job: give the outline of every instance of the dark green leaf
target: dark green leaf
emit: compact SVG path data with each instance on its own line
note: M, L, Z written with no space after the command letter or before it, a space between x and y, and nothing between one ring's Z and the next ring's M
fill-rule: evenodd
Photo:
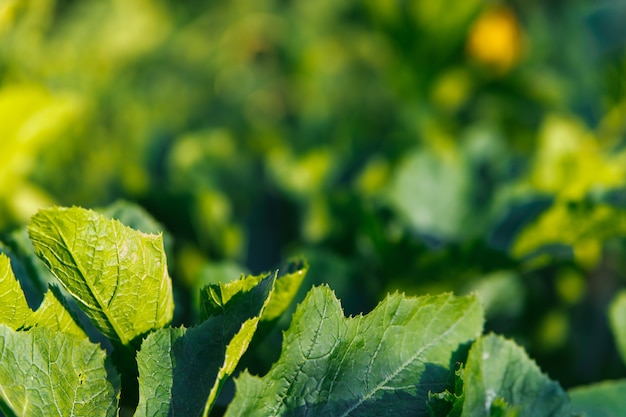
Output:
M369 315L345 319L339 302L328 287L318 287L311 290L294 315L292 323L284 338L281 357L263 378L244 373L236 381L237 393L227 412L226 416L275 416L279 415L374 416L378 415L411 416L428 415L426 404L428 392L442 390L450 376L450 363L459 346L480 335L483 322L482 308L474 296L456 298L449 294L411 298L396 293L389 296Z
M620 291L609 306L609 320L616 342L619 353L625 364L626 362L626 290Z
M623 416L626 410L626 380L618 381L607 381L588 386L579 387L572 389L568 392L570 396L574 413L575 416L586 417L619 417Z
M139 371L140 401L136 417L177 415L188 416L207 416L225 379L232 374L239 360L247 348L253 336L262 313L268 302L275 282L275 273L263 279L251 289L243 288L236 281L220 286L229 297L220 299L223 301L221 313L211 316L200 325L189 329L161 329L149 335L145 340L137 356ZM237 292L229 292L230 283Z

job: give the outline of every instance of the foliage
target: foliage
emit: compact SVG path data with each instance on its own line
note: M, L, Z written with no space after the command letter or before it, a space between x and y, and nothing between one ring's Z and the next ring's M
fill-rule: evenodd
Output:
M448 295L410 299L398 294L390 295L366 316L345 319L339 302L328 287L318 287L311 290L294 315L290 329L285 334L281 357L263 379L245 373L237 379L237 393L226 416L267 415L303 415L309 413L338 416L394 414L403 415L425 415L428 391L443 389L449 377L450 362L459 346L477 337L482 328L482 317L480 305L475 297L458 298Z
M202 320L191 328L169 326L172 320L172 292L160 236L137 231L93 211L76 208L50 208L35 214L28 229L36 252L67 292L50 289L42 306L34 313L28 306L6 255L0 255L1 291L3 298L0 356L0 407L6 415L115 415L119 407L135 416L209 415L222 388L250 346L260 322L276 319L291 301L306 269L300 269L277 278L276 273L260 277L247 276L231 282L204 287L200 299ZM410 297L397 293L389 295L370 313L345 319L340 303L329 287L313 287L295 311L285 335L279 359L262 378L244 371L236 380L236 393L225 415L299 415L368 416L386 414L430 416L477 415L494 416L573 416L572 412L614 412L622 402L623 383L574 389L573 403L559 384L549 379L516 343L493 334L483 336L484 311L476 295L460 297L450 294ZM79 321L72 321L81 313L112 345L111 353L89 339ZM73 299L80 310L73 309L65 297ZM613 311L619 317L622 298ZM599 404L595 396L601 395L605 403Z
M106 353L103 391L118 390L123 414L139 404L142 414L174 403L180 379L192 374L205 385L183 390L198 409L213 403L212 413L223 412L236 394L231 377L242 372L237 386L252 390L257 377L267 382L279 374L270 364L284 364L279 352L288 352L281 334L302 311L309 287L331 288L342 304L336 323L366 322L399 291L409 300L452 293L461 298L474 293L484 309L483 333L504 336L473 336L469 353L494 348L521 361L537 391L544 381L525 360L529 357L571 397L574 414L615 413L626 373L621 289L625 288L625 233L626 41L622 28L626 10L619 2L554 1L439 1L236 0L231 2L0 0L0 250L11 258L0 258L2 322L13 332L63 332L101 344ZM494 416L530 413L497 382L472 374L483 365L460 355L459 363L448 363L449 378L442 390L420 393L433 415L461 415L490 389L499 394L491 403ZM75 208L36 212L53 205L90 207L146 234L136 235L117 223L103 223L84 235L84 244L94 245L100 233L118 233L125 244L107 245L97 257L76 256L75 247L55 248L58 241L77 237L69 223L101 217ZM226 311L237 316L247 330L224 328L218 354L199 350L198 361L211 357L205 373L179 359L204 339L195 330ZM275 276L267 305L251 300L246 311L221 305L242 292L250 295L277 266L284 276ZM117 264L110 259L129 250L137 261ZM110 285L119 278L128 288L91 288L100 280ZM164 364L149 378L142 369L154 369L153 354ZM171 392L153 403L139 398L167 391ZM281 263L297 256L308 263ZM235 346L248 347L241 359ZM32 219L30 236L23 226ZM469 379L475 391L463 389Z
M40 306L34 313L28 305L6 255L0 255L0 271L3 301L2 314L2 351L0 355L3 378L1 384L2 410L9 415L88 415L106 410L105 415L116 415L119 400L124 407L137 408L135 415L167 415L172 412L187 415L208 415L226 378L232 374L251 341L260 320L272 320L284 310L292 299L306 269L300 268L279 278L274 274L205 287L201 301L205 315L195 327L165 327L172 322L174 305L171 280L168 274L161 236L139 232L93 211L73 207L42 210L33 217L29 229L35 252L52 272L65 292L51 286ZM75 317L82 313L114 350L109 355L89 339L80 320ZM66 299L72 299L79 310L72 307ZM265 308L272 307L264 317Z

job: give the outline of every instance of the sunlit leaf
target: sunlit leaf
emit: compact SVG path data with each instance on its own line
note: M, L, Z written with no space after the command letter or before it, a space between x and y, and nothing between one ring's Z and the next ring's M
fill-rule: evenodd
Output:
M45 295L41 304L35 312L31 310L27 303L23 292L10 267L9 257L0 253L0 323L4 324L15 330L37 326L42 326L54 330L72 334L76 336L87 338L77 319L70 314L69 308L64 304L64 300L57 288L51 287Z
M603 241L609 238L623 235L626 231L626 210L604 204L572 204L558 201L519 233L512 248L513 255L520 257L527 256L539 250L557 246L569 246L578 261L585 266L592 266L598 261L601 254L601 245Z
M587 130L580 119L552 115L547 117L539 133L539 144L537 153L533 159L533 165L530 181L534 188L541 192L554 194L565 200L580 200L590 192L622 186L626 177L626 166L624 162L626 156L623 152L619 153L612 153L602 148L600 141Z
M99 330L108 337L127 345L135 338L153 329L163 327L171 321L173 313L172 285L168 274L161 236L145 234L126 227L117 221L107 219L96 212L79 208L54 208L41 211L31 219L29 233L37 254L51 270Z
M10 327L15 330L21 328L24 324L27 318L32 312L27 303L23 292L20 285L15 277L11 268L9 259L5 254L0 254L0 322Z
M286 273L279 275L276 281L272 296L267 306L264 310L262 318L263 321L271 321L277 319L282 314L292 301L296 294L308 270L308 265L302 261L295 261L286 267L290 269ZM205 319L217 314L222 314L225 306L233 295L250 289L257 285L264 277L263 275L252 276L250 275L238 280L206 286L201 291L201 318Z
M53 331L45 327L39 327L26 331L17 332L0 324L0 399L3 412L16 416L85 416L89 415L108 416L116 416L119 391L119 378L105 360L105 353L99 346L79 337L65 333Z

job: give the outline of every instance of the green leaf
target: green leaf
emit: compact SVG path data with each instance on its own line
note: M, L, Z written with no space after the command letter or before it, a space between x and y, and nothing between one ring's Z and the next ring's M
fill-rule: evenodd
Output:
M23 292L19 283L15 277L12 271L9 258L5 254L0 254L0 323L7 325L15 330L23 327L27 317L33 313L27 303Z
M198 326L190 328L162 329L151 334L145 339L137 356L139 372L140 402L135 416L162 416L173 415L196 416L207 416L225 379L230 376L250 343L264 309L267 305L275 283L276 274L271 274L262 279L257 285L250 289L246 288L238 281L219 286L227 296L223 300L221 313L213 315Z
M146 337L142 344L141 349L137 354L137 362L139 373L139 404L135 414L136 417L147 416L164 416L168 415L172 398L172 389L174 368L177 364L176 359L177 354L173 351L175 343L185 334L186 329L182 328L166 328L157 330Z
M286 274L278 276L269 303L264 310L262 318L263 321L271 321L279 318L292 301L301 285L308 270L308 266L303 260L298 260L290 263L287 267L288 271ZM205 286L201 291L201 300L200 304L201 316L203 320L216 314L222 314L224 306L233 295L245 290L249 290L258 284L265 275L259 275L257 276L247 276L239 280Z
M455 371L455 383L453 393L446 389L445 391L438 393L429 392L427 406L431 417L438 417L442 416L449 417L461 417L464 400L464 371L462 367Z
M569 395L571 399L574 415L582 417L619 417L623 416L626 409L626 380L620 380L618 381L607 381L587 386L579 387L569 390Z
M309 267L305 261L301 260L294 260L286 266L287 272L278 276L271 298L261 317L261 321L272 321L278 319L292 302L298 291L308 271Z
M470 195L470 177L466 161L454 151L448 152L439 152L428 149L420 149L407 156L403 162L398 165L395 175L388 192L390 202L408 221L417 231L446 239L455 239L467 233L468 225L466 219L468 215L468 208L467 201ZM442 188L441 184L447 185Z
M145 233L158 234L163 233L164 246L167 253L171 248L173 243L172 238L167 232L164 232L164 226L158 222L155 218L142 207L135 203L123 200L118 200L113 203L97 210L108 218L117 220L126 226Z
M477 340L470 349L465 369L465 401L462 415L473 416L511 415L506 410L505 404L515 409L514 415L521 417L545 417L570 416L570 405L567 395L558 383L549 379L527 355L524 350L513 342L494 335L488 335Z
M442 391L451 376L450 364L454 359L453 354L464 344L478 336L482 330L483 312L475 296L455 297L449 294L412 298L397 294L390 295L366 316L345 318L338 300L328 287L318 287L311 290L294 314L292 324L284 336L281 356L265 377L256 377L244 372L236 381L236 395L227 412L226 417L241 416L314 415L341 416L369 416L382 415L405 416L428 415L426 403L429 390Z
M609 316L609 320L616 342L619 353L625 364L626 362L626 290L621 290L613 300L610 305L608 314Z
M55 286L50 286L49 290L45 295L41 304L37 310L30 317L25 323L26 327L44 326L57 331L68 333L81 337L87 338L87 335L81 326L77 317L72 314L72 310L68 305L59 288Z
M86 334L80 326L77 319L71 315L57 287L50 287L37 311L33 312L28 305L23 292L11 269L9 259L6 255L0 253L0 323L4 324L15 330L40 326L86 338Z
M105 360L106 354L96 345L83 338L41 327L18 332L0 324L0 396L3 410L7 415L24 416L112 416L116 416L119 391L119 378Z
M517 257L525 257L542 250L565 245L570 246L577 261L586 266L592 266L597 263L601 255L601 245L603 241L626 233L626 210L615 207L602 203L576 203L564 201L557 201L554 205L540 215L536 220L525 227L517 237L512 248L513 255Z
M58 282L52 273L36 255L34 248L28 234L27 227L23 226L3 236L3 243L6 243L9 250L5 253L11 258L11 265L15 275L23 289L28 303L32 306L40 304L44 294L52 283Z
M171 321L174 307L171 281L168 274L161 236L142 233L127 227L115 220L110 220L93 211L79 208L57 208L40 210L32 219L29 228L29 233L37 254L57 277L67 291L76 299L79 306L104 335L127 346L133 339L154 329L165 326Z

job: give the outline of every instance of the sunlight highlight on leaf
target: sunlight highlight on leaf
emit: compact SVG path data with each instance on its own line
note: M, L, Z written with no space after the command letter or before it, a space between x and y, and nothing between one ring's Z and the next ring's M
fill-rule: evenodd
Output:
M0 323L4 324L15 330L26 329L37 326L42 326L53 330L71 334L82 338L87 339L85 332L71 314L64 304L63 297L58 288L52 287L47 291L41 304L37 310L33 312L28 305L21 287L13 274L8 257L0 253Z
M94 415L112 417L117 415L117 406L120 386L118 377L105 360L106 354L99 346L84 339L69 334L53 331L44 327L37 327L25 332L16 332L5 326L0 324L0 400L3 405L2 410L8 409L18 416L81 416Z
M56 276L64 287L74 298L93 323L104 335L125 345L151 330L165 326L172 320L174 306L171 281L168 273L161 235L151 235L133 230L114 220L110 220L93 211L79 208L53 208L41 211L32 218L29 233L37 254Z

